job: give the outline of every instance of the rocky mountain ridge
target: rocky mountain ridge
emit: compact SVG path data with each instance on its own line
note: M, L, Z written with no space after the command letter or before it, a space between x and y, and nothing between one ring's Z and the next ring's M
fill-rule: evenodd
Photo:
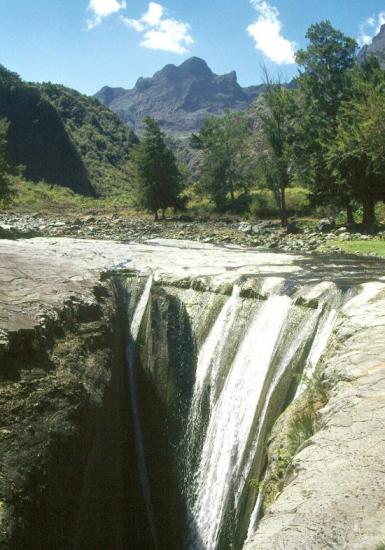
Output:
M383 24L379 32L373 39L371 44L364 45L360 51L358 55L359 60L363 61L370 55L374 55L379 59L382 64L385 64L385 24Z
M133 89L113 88L106 86L95 95L102 103L117 113L121 119L139 131L143 128L143 118L148 115L158 119L163 129L171 133L180 134L187 133L199 130L208 115L222 115L225 109L238 110L244 110L263 91L263 85L243 88L239 85L235 71L222 75L216 75L202 58L192 57L179 66L169 64L149 78L140 78Z

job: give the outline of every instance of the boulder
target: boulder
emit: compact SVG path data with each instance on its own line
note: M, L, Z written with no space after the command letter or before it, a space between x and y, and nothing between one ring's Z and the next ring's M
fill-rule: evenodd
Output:
M334 220L331 218L326 218L322 219L318 222L317 227L318 231L325 232L330 232L330 231L335 229L336 225Z

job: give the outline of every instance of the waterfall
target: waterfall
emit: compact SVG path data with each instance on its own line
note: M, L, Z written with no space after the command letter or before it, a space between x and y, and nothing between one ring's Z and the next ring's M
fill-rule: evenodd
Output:
M329 301L321 302L318 308L324 310L318 329L307 358L302 379L298 387L295 398L298 398L306 388L307 382L313 375L320 360L327 347L338 317L339 306L342 304L342 297L340 292L335 292L333 296L329 296Z
M221 547L220 537L227 521L228 512L238 514L243 496L247 494L248 480L255 474L259 480L263 473L263 456L266 436L271 427L272 417L280 412L274 409L280 398L283 407L285 393L292 380L292 376L304 369L306 377L312 375L329 342L342 300L341 293L332 285L318 285L305 289L306 296L310 293L319 303L317 308L296 306L296 299L304 291L299 290L293 298L279 293L284 292L281 282L277 281L271 296L264 302L257 302L252 310L244 334L239 334L240 343L230 365L224 365L229 358L223 356L229 334L238 329L237 320L244 306L244 301L240 299L240 288L234 287L232 295L223 306L198 355L197 370L187 433L188 460L192 461L193 474L189 479L193 487L188 492L189 532L187 539L187 548L197 550L215 550ZM255 531L263 502L263 497L260 493L249 521L248 536Z
M217 318L198 355L197 365L192 404L190 409L186 440L188 449L187 454L190 459L190 464L194 460L191 458L199 452L199 448L200 434L204 417L203 404L204 390L208 387L210 404L208 412L209 415L213 405L215 395L213 390L216 386L217 379L220 369L222 353L228 337L234 323L237 312L242 303L240 296L240 286L234 285L231 297L227 300Z
M282 278L267 278L258 283L258 292L269 297L265 300L256 300L242 297L241 286L235 283L230 297L217 296L207 307L206 319L210 327L204 327L206 336L196 358L195 378L187 423L175 450L179 469L178 476L186 508L185 548L189 550L219 550L231 544L238 548L244 538L252 535L257 527L263 503L263 495L250 488L249 479L263 480L267 438L277 417L283 409L287 398L295 393L294 377L304 371L304 382L299 385L296 396L301 394L308 378L312 376L327 348L343 302L343 294L331 283L308 284L303 286L285 283ZM153 279L150 275L134 312L131 324L131 338L127 349L132 410L140 479L154 548L159 547L155 520L145 456L136 385L136 365L137 342L150 297Z
M196 547L211 550L216 548L219 532L226 509L241 468L256 410L263 388L265 379L292 302L288 296L273 296L268 299L256 313L241 344L226 380L225 385L212 412L202 450L196 481L196 497L193 508L193 516L197 540Z
M295 365L297 361L301 359L301 355L307 343L317 334L319 321L322 311L322 306L312 311L302 318L298 328L291 333L289 337L290 342L285 349L281 360L275 370L259 416L258 427L253 443L250 447L249 458L243 472L243 477L245 480L250 473L254 457L259 453L263 453L263 430L268 419L269 406L270 406L272 397L291 365ZM250 518L247 537L251 536L255 532L263 503L263 494L259 493L255 507ZM243 487L239 487L237 492L239 497Z
M151 494L145 457L137 395L136 382L136 365L137 341L143 318L145 314L150 297L151 290L154 276L150 275L147 280L144 290L138 303L135 310L130 327L130 336L127 348L127 357L129 381L131 403L137 455L138 459L139 476L147 513L154 548L158 550L157 533L151 498Z

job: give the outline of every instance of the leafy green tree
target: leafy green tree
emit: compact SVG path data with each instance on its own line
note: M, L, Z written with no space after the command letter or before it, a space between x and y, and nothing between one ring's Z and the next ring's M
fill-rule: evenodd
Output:
M158 219L158 213L161 209L164 218L166 209L170 207L176 208L180 206L181 176L174 154L167 146L165 142L165 136L158 124L154 119L147 117L145 120L145 130L143 139L132 152L131 161L135 183L135 196L138 206L153 212L156 220Z
M299 98L295 147L296 168L302 180L308 183L312 191L314 202L319 203L332 203L346 206L350 222L352 215L348 189L341 185L335 185L335 181L326 162L326 152L329 142L334 138L337 126L337 118L341 103L350 97L351 89L351 70L356 62L356 53L357 45L354 40L334 28L329 21L323 21L310 27L306 36L309 40L309 44L306 50L298 50L296 60L302 71L297 80Z
M255 176L254 171L255 162L253 158L252 143L252 131L244 113L227 111L221 118L212 117L208 118L199 134L192 136L191 143L193 147L201 150L203 154L203 166L200 186L203 191L208 193L218 209L222 211L229 207L234 207L236 203L236 198L239 193L247 194Z
M352 76L353 80L352 97L342 103L337 119L337 127L335 137L329 144L326 160L337 182L348 190L349 195L354 199L361 202L363 206L363 223L366 228L371 228L375 222L375 202L381 200L385 200L385 74L375 60L371 60L362 67L357 66Z
M7 135L9 124L5 119L0 119L0 206L1 204L5 205L9 203L11 196L11 192L8 181L8 174L9 168L7 160L7 152L6 148L7 144Z
M259 156L261 169L266 185L273 193L280 212L282 226L287 226L286 190L291 183L292 161L291 145L293 138L293 126L294 106L293 91L284 86L278 81L273 81L265 71L265 88L263 99L256 113L260 121L263 138L261 146L262 151Z

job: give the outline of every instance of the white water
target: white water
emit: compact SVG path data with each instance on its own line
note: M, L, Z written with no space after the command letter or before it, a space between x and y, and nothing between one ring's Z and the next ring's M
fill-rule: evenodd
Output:
M201 349L198 356L195 382L191 407L189 417L187 440L192 446L196 440L196 431L200 426L200 421L203 392L206 385L209 384L210 388L215 388L216 383L221 361L221 356L230 332L231 331L239 308L242 302L239 297L240 289L237 285L234 285L232 295L225 303ZM212 408L214 400L214 392L210 391L210 412Z
M157 550L158 548L156 527L152 505L150 488L144 450L143 440L138 403L136 387L136 353L137 341L142 322L149 302L153 280L153 275L149 276L144 290L135 310L130 328L130 339L127 350L127 356L129 380L131 402L136 448L138 458L139 476L145 504L154 547Z
M312 375L326 349L336 322L341 302L341 294L333 286L324 295L318 308L301 311L288 296L274 295L257 308L249 324L222 388L223 354L228 337L232 330L237 330L236 322L243 303L239 296L239 289L235 288L232 296L224 305L199 353L194 390L187 434L188 444L200 436L203 441L198 466L195 472L193 496L189 503L190 509L191 532L188 548L214 550L218 548L219 539L226 513L232 510L237 514L249 479L253 477L253 467L256 458L262 453L269 421L274 395L280 395L284 384L290 384L290 375L303 359L304 352L310 347L305 364L306 378ZM248 536L255 532L264 498L260 493L250 518ZM199 433L205 428L199 422L202 411L203 395L208 406L208 425L206 434ZM319 295L320 289L316 286L314 293ZM262 475L259 470L255 475Z
M327 308L323 315L311 348L305 366L301 382L298 387L295 398L298 398L304 391L308 381L313 375L323 355L326 350L337 321L338 315L338 307L341 302L341 296L339 293L334 297L331 308ZM323 309L325 304L320 304L319 309Z
M299 330L295 331L285 354L278 366L271 381L259 419L258 429L254 443L251 447L249 454L249 460L244 470L243 477L245 480L250 472L253 459L257 452L261 452L261 446L263 443L263 430L267 417L271 398L293 360L314 334L317 328L317 324L322 310L320 309L313 311L305 323L301 323ZM263 494L259 493L255 507L250 518L249 526L247 535L247 539L254 534L258 524L258 521L263 502ZM242 487L238 487L238 498L240 498ZM314 341L318 340L316 336Z
M256 503L250 518L249 526L246 539L247 540L255 533L258 523L259 518L260 516L263 503L263 493L259 492ZM264 480L264 482L267 478L266 474Z
M211 414L197 475L196 498L193 509L193 515L199 547L211 550L216 548L219 532L226 509L233 495L233 488L236 483L240 473L256 411L272 358L276 349L291 306L291 300L286 296L274 296L269 298L255 315L242 342L234 361L221 394Z

